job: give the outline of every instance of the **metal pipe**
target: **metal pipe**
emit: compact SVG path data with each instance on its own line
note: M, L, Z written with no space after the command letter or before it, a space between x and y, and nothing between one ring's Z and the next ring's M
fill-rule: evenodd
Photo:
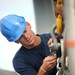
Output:
M75 75L75 0L64 0L64 20L65 22L64 21L65 25L64 40L64 45L66 52L66 53L68 57L68 61L69 67L68 67L70 71L70 73L71 75Z

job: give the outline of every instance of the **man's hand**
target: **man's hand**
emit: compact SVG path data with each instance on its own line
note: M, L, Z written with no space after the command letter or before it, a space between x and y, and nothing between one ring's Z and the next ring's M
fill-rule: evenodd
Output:
M57 59L56 61L56 59L57 57L55 53L53 56L47 56L43 61L43 63L41 67L47 72L53 68L56 64Z
M48 45L52 43L53 41L51 37L48 41L47 45L48 43Z
M47 45L48 43L48 45L52 43L53 41L51 37L48 41ZM56 35L57 42L60 43L60 38L57 36Z

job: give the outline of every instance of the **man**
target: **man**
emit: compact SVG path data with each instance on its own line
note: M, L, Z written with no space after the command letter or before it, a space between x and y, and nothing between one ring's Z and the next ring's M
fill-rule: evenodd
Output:
M31 25L27 22L26 22L24 17L12 14L11 14L9 15L8 15L2 18L0 22L1 29L1 33L6 37L9 42L13 42L22 44L21 48L18 51L15 55L13 59L13 64L15 71L19 73L21 75L56 75L57 70L56 69L56 61L57 57L61 56L60 54L60 50L56 51L58 52L52 56L50 56L51 52L50 53L49 48L47 44L50 42L48 42L51 37L50 33L48 34L42 34L38 35L38 34L36 35L31 29Z

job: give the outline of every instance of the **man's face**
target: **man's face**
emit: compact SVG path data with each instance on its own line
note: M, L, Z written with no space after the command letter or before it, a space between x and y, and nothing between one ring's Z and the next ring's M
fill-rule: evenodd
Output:
M36 36L32 30L31 31L31 26L27 21L25 31L23 33L20 39L18 40L20 44L21 43L23 46L27 47L28 46L33 46L35 42L36 37L35 39Z

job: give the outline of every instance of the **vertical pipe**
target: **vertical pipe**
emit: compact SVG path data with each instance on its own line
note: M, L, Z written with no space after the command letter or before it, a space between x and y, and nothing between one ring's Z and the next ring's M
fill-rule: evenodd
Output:
M65 39L64 42L65 42L64 45L68 58L68 61L70 73L71 75L75 75L75 0L64 0L64 21L65 25L64 38Z

